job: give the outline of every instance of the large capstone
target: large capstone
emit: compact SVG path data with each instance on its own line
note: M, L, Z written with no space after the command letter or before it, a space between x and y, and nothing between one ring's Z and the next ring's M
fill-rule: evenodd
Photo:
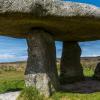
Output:
M84 41L95 40L100 39L100 30L100 7L98 7L91 5L82 3L70 2L69 2L65 0L0 0L0 35L10 36L15 37L23 38L27 38L30 34L27 33L33 28L41 28L51 33L54 33L53 36L55 40L66 41Z
M95 69L94 74L94 78L100 80L100 63L98 63Z
M64 41L63 44L63 49L61 61L61 67L60 78L61 84L64 84L73 82L78 81L83 79L83 71L81 66L80 61L81 50L77 42L70 42Z
M59 86L57 71L56 64L56 56L55 43L53 39L52 40L52 36L45 32L43 31L37 30L32 32L34 34L29 38L27 39L28 49L28 58L27 67L25 73L25 78L26 86L33 86L37 88L40 92L40 93L45 95L46 96L50 96L54 91L58 90Z

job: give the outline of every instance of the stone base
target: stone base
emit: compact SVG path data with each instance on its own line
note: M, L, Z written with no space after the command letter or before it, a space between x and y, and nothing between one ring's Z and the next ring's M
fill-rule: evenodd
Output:
M74 82L79 81L84 79L83 74L83 70L81 64L80 65L80 60L81 50L77 42L63 42L63 49L61 61L61 65L60 80L61 84L65 84Z
M46 33L43 31L37 31L39 30L32 32L32 37L31 37L27 39L28 47L28 56L27 67L25 73L25 80L26 86L33 86L37 88L40 92L40 93L45 95L46 97L50 96L53 92L59 89L59 84L57 71L56 64L56 56L55 43L53 39L52 40L52 36L47 33Z
M55 93L55 89L52 83L51 82L50 78L49 77L46 73L38 73L34 74L29 74L25 76L25 80L26 86L33 86L37 88L38 91L39 89L40 93L41 94L42 94L47 97L50 96L54 91Z

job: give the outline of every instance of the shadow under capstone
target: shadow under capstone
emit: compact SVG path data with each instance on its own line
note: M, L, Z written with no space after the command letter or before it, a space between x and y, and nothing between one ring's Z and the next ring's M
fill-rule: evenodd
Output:
M82 81L77 82L64 85L61 86L61 92L67 92L76 93L87 94L96 92L100 92L100 81L95 79L92 77L84 77L86 78Z

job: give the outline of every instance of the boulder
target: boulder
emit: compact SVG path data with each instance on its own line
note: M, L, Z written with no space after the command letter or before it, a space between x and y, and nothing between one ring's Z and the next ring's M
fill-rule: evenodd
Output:
M84 76L83 78L83 71L82 67L80 63L80 60L81 50L77 42L72 42L64 41L63 44L63 50L61 59L61 63L60 72L61 70L60 75L60 80L61 84L65 84L74 82L78 81L83 80Z

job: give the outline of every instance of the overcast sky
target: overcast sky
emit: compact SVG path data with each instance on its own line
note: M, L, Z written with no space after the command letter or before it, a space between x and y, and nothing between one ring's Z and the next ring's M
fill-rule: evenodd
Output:
M18 61L27 60L27 45L26 40L22 39L18 39L7 37L0 36L0 62L7 62ZM82 49L82 56L100 56L100 41L93 41L91 42L85 42L79 43ZM70 1L81 2L93 4L97 6L100 6L100 0L67 0ZM62 43L60 42L56 42L57 56L58 57L62 56L61 55L62 47Z

